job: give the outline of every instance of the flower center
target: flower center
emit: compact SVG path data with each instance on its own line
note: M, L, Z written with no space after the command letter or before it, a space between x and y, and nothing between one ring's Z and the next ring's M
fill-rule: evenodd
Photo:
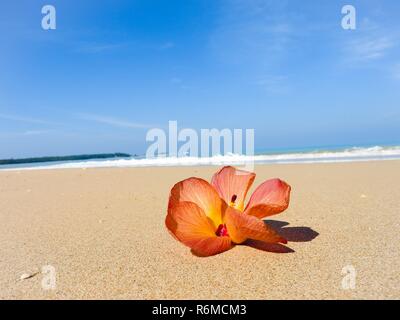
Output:
M220 224L218 228L217 227L216 235L219 237L225 236L229 236L227 228L225 224Z

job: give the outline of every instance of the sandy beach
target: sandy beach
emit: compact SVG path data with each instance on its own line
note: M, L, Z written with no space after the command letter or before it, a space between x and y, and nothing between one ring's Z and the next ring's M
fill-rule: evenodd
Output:
M170 237L164 225L168 196L171 187L177 182L191 176L201 177L209 180L218 167L77 169L20 171L0 171L0 299L364 299L375 298L379 299L400 298L400 187L400 161L323 164L267 165L255 167L257 177L253 188L266 179L278 177L288 182L293 188L289 210L268 219L270 224L289 240L286 246L262 246L256 243L238 246L229 251L213 257L201 258L192 255L189 249ZM56 273L56 289L43 290L41 268L47 265L54 266ZM347 290L342 287L342 269L352 265L356 273L356 288ZM31 277L20 280L25 273Z

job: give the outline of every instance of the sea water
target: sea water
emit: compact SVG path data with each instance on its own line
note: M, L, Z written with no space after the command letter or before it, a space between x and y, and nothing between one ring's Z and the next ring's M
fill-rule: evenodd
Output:
M45 169L111 167L140 167L163 166L186 166L209 165L239 165L253 162L256 164L281 164L304 163L322 163L343 162L366 161L389 160L400 159L400 145L393 145L391 146L335 147L326 148L322 147L318 147L299 149L275 150L266 150L257 152L255 155L241 155L235 154L217 155L210 157L169 157L167 156L150 159L138 156L129 158L103 159L95 160L75 161L49 162L1 166L0 170L22 170Z

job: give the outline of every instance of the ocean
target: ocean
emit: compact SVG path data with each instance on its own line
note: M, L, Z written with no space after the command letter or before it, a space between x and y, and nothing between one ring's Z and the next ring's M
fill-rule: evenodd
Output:
M221 165L242 165L254 161L255 164L282 164L305 163L323 163L344 162L367 161L390 160L400 159L400 145L382 146L378 146L348 147L331 147L327 148L321 147L301 149L278 150L270 151L266 150L257 152L254 156L231 154L200 158L190 157L162 157L150 159L143 157L120 158L78 161L47 162L27 164L9 165L4 165L0 166L0 170L23 170L46 169L83 168L108 167L140 167L163 166L170 166Z

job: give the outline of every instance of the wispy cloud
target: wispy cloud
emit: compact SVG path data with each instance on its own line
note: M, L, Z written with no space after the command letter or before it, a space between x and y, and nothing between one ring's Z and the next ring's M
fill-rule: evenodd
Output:
M122 128L141 129L145 128L146 129L156 127L153 125L140 123L128 121L123 119L116 118L108 116L91 114L81 113L77 115L79 119L85 120L99 123Z
M13 137L30 137L44 135L52 133L51 134L55 133L55 131L51 130L26 130L28 131L10 132L8 131L4 132L0 132L0 137L8 138Z
M217 26L210 38L210 45L214 52L218 56L226 63L238 63L243 64L244 60L247 66L251 66L256 64L259 66L275 66L286 59L294 40L299 34L300 29L296 26L299 19L287 7L287 1L255 0L237 0L233 1L224 1L221 10ZM303 27L301 32L305 32Z
M76 50L77 52L84 53L93 54L106 52L111 51L122 48L123 47L127 45L126 43L97 43L93 42L95 43L88 43L80 44Z
M257 85L265 89L268 93L277 94L282 94L287 93L289 89L287 83L288 78L287 76L279 75L266 75L262 77L257 81L256 80L256 85Z
M22 133L22 134L26 136L31 136L47 134L52 132L54 131L48 130L28 130Z
M124 49L124 50L136 48L137 49L146 49L157 50L162 51L171 49L175 47L175 43L171 41L160 43L154 43L145 45L143 44L137 43L130 41L122 41L118 42L83 42L74 44L74 51L80 53L92 54L109 53L113 53L119 50Z
M2 119L12 121L22 122L34 124L54 125L58 123L40 119L35 118L25 117L10 114L6 114L0 113L0 119Z
M344 52L350 62L356 62L365 63L380 60L386 57L390 52L390 51L396 47L399 40L398 32L392 29L390 30L378 24L367 17L365 17L359 24L356 31L348 33L351 37L342 44L343 46Z
M396 43L393 39L387 36L379 36L369 35L350 41L347 46L346 46L352 55L352 59L360 61L365 61L376 60L384 57L388 50L394 47Z

